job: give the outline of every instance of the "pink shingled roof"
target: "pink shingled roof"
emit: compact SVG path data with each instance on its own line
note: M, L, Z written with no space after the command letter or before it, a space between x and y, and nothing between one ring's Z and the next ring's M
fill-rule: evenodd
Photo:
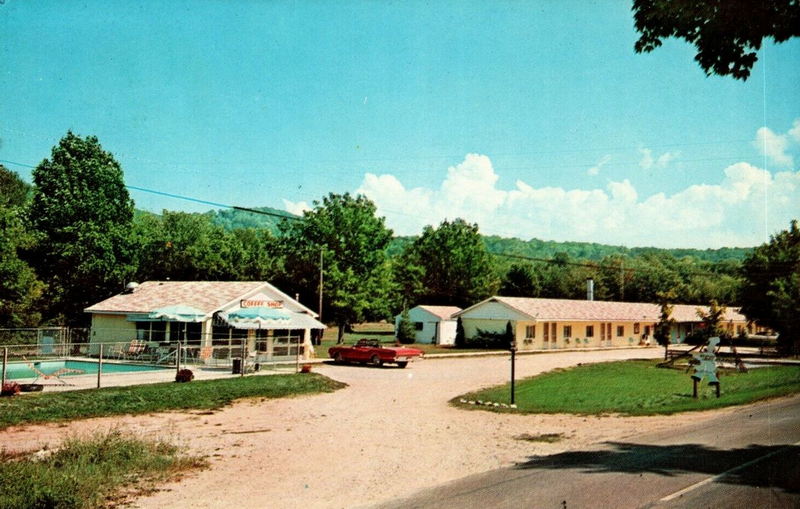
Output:
M419 308L423 309L436 316L442 319L446 320L452 318L452 315L462 310L461 308L454 306L440 306L420 305Z
M231 282L179 281L148 281L140 284L134 292L119 294L86 308L85 312L94 313L108 312L113 313L146 313L163 307L181 304L190 306L207 313L215 311L222 306L257 290L267 284L263 282Z
M659 305L650 303L640 303L534 298L509 297L498 296L490 299L504 304L518 311L538 320L615 321L632 321L655 322L659 320L660 310ZM675 305L673 309L672 318L679 322L700 322L697 312L698 307L708 313L708 306L694 305ZM746 321L745 317L739 313L739 308L728 308L726 313L725 320Z

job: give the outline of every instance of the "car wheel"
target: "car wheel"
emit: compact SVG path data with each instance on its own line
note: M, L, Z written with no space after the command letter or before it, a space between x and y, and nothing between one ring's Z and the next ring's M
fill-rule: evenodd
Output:
M334 358L334 362L337 364L344 364L344 360L342 354L337 352Z
M373 355L371 359L371 363L375 366L379 367L382 366L382 361L378 355Z
M400 368L405 368L408 364L407 360L402 362L398 362L397 364L399 367Z

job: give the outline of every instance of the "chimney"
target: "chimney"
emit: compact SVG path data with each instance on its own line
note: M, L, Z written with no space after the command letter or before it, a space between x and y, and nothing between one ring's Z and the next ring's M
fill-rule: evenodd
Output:
M594 299L594 283L593 278L587 278L586 282L587 286L587 300L589 301L593 301Z

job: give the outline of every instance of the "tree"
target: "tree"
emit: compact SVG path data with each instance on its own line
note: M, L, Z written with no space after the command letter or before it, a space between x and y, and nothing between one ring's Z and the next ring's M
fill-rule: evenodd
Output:
M510 349L513 346L515 346L514 343L515 336L513 327L511 321L508 321L506 327L504 338L506 343L506 347Z
M676 297L676 292L671 291L661 292L658 294L660 311L659 320L654 327L654 337L659 345L665 346L665 355L664 359L667 360L668 354L668 348L671 341L671 329L676 320L671 317L674 307L672 303Z
M634 45L637 53L652 51L662 45L662 40L671 37L683 39L697 48L695 59L707 75L716 74L722 76L731 75L736 79L747 80L757 58L756 54L764 39L771 38L778 44L800 34L800 3L796 0L766 0L762 1L744 0L634 0L633 5L635 28L641 35Z
M13 207L21 207L26 204L30 196L32 189L31 185L21 179L17 173L9 170L0 163L0 207L8 208Z
M490 259L479 233L477 224L470 224L461 219L457 219L452 222L445 220L436 228L426 225L422 234L406 251L403 256L404 263L422 267L421 278L422 297L430 304L466 307L492 294L496 287L496 282L493 277Z
M457 348L466 348L466 339L465 332L462 321L460 315L457 319L456 330L456 334L454 342L454 346Z
M302 220L284 220L280 227L283 233L282 250L285 257L285 285L301 295L306 302L315 302L318 294L321 254L324 267L323 317L339 326L338 341L342 343L344 330L354 323L368 319L389 317L390 298L394 290L385 250L391 239L392 232L385 225L384 218L377 217L375 204L362 195L354 197L347 193L341 195L331 193L320 202L314 202L314 210L304 212Z
M513 264L506 274L499 291L500 295L514 297L533 297L538 296L540 289L540 283L537 274L529 264Z
M707 341L712 337L718 337L722 338L728 336L723 326L724 317L727 309L724 305L719 305L716 300L712 300L708 311L698 308L696 312L701 321L701 329L698 335L703 342Z
M32 246L33 236L24 228L23 213L32 187L26 183L15 173L0 165L0 328L32 327L39 324L40 316L38 305L44 286L35 273L33 269L23 258L24 251Z
M45 159L33 170L34 192L29 214L37 243L32 252L31 262L48 286L46 296L50 303L50 317L71 324L85 324L84 308L121 290L133 270L130 236L133 214L133 204L124 185L122 169L111 153L104 151L96 137L91 136L84 138L69 132L52 151L51 159Z
M800 233L797 220L793 220L789 228L771 237L770 241L756 248L743 262L742 273L745 282L741 293L742 311L749 319L755 320L779 333L779 345L785 352L800 353L800 275Z
M399 342L403 344L410 344L416 341L414 326L410 319L408 309L404 309L397 326L396 337Z

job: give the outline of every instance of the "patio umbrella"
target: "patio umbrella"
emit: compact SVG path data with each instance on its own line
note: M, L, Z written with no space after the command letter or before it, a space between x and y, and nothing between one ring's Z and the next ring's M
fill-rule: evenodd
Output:
M280 309L264 307L255 307L251 308L241 308L220 314L223 319L236 328L269 328L269 326L281 326L285 327L292 319L292 313L284 309Z
M206 316L206 313L194 307L183 304L179 304L155 309L148 314L148 319L158 319L182 322L200 322L204 320Z

